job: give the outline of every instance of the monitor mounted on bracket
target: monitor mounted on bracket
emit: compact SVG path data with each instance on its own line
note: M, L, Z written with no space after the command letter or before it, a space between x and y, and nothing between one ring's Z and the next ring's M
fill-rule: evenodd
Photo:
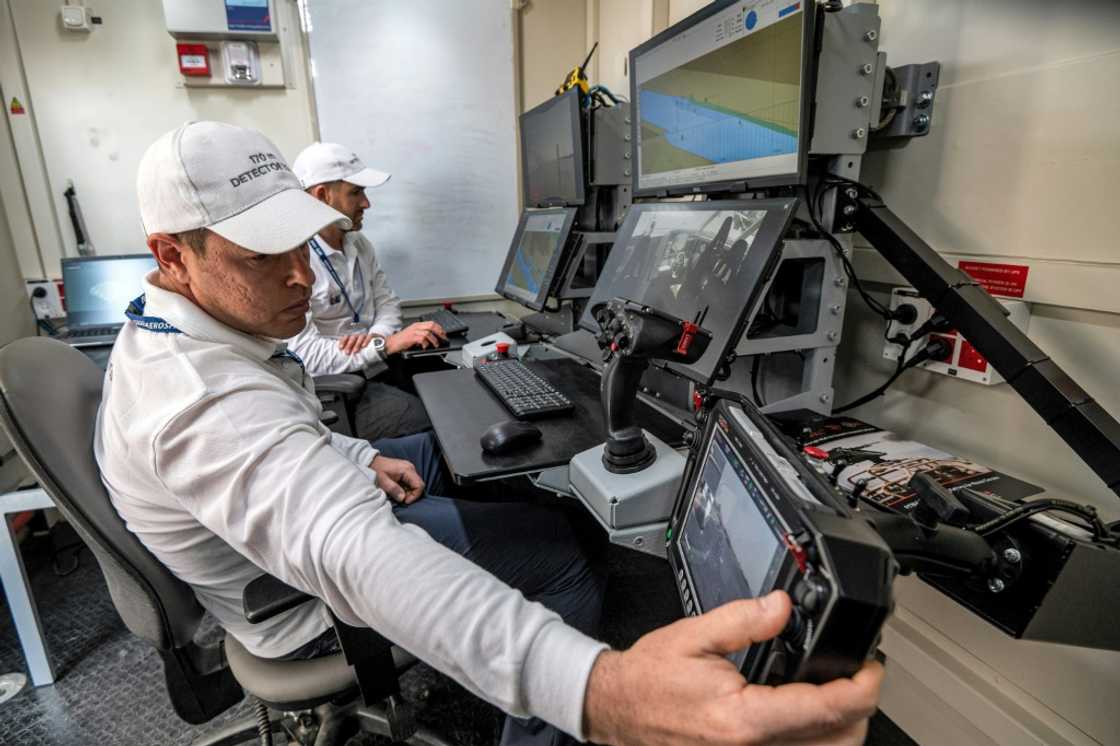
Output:
M806 179L814 53L815 3L791 0L717 0L630 52L631 129L635 149L634 196L662 196L714 192L743 192L766 187L803 184Z
M501 272L495 291L502 296L536 311L542 310L556 282L577 212L576 208L556 207L523 212Z
M599 304L620 297L687 321L702 318L713 339L702 356L694 364L666 363L666 369L705 386L721 378L725 364L745 330L748 321L780 259L782 241L798 202L793 197L781 199L646 203L631 206L578 325L597 335L601 328L590 310Z
M520 139L523 175L523 195L525 207L580 206L585 203L585 161L579 88L573 88L561 95L552 98L519 116Z

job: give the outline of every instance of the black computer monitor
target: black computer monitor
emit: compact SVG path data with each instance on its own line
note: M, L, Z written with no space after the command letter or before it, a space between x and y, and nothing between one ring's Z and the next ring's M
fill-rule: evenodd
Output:
M791 0L717 0L630 52L632 136L636 148L632 187L636 196L723 191L738 192L761 187L804 183L808 145L814 3Z
M148 273L157 268L157 262L151 254L130 254L110 256L63 258L62 263L62 274L66 295L67 317L68 325L72 328L80 326L122 324L126 321L124 312L130 301L143 293L143 280Z
M524 201L525 207L578 206L585 203L585 181L584 154L580 112L580 90L572 88L562 95L550 99L520 116L520 130Z
M496 288L497 293L536 311L542 310L554 284L576 214L576 208L548 208L523 211Z
M780 242L796 207L796 198L768 200L744 200L648 203L635 204L629 210L608 259L579 323L581 327L596 334L600 330L591 312L597 304L618 297L641 303L684 320L695 320L703 314L703 327L712 332L712 340L702 358L690 365L668 363L668 369L703 384L713 383L727 355L732 353L780 257Z

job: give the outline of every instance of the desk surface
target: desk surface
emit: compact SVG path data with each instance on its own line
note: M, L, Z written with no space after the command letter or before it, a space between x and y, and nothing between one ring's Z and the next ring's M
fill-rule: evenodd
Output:
M483 338L499 331L510 321L497 312L455 312L470 327L466 334L462 335L450 336L448 345L435 348L405 350L401 354L404 359L425 356L440 355L459 350L468 342ZM404 319L403 326L422 320L418 316Z
M607 436L600 400L600 377L596 372L572 360L557 359L526 364L567 396L576 408L572 414L536 420L532 423L542 430L542 440L529 448L502 456L486 455L480 447L480 437L491 424L514 418L477 379L472 369L466 369L420 374L413 378L415 387L427 410L449 468L457 483L463 484L517 474L528 473L568 463L575 454L603 442ZM672 445L681 442L684 428L640 402L636 408L638 424Z

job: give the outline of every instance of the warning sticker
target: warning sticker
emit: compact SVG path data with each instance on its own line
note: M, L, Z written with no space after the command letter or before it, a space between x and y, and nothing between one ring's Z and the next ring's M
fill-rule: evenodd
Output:
M16 97L12 97L9 109L11 115L26 114L26 110L21 103Z
M1030 266L1022 265L968 261L961 260L957 267L970 276L992 295L1015 298L1020 298L1024 296Z

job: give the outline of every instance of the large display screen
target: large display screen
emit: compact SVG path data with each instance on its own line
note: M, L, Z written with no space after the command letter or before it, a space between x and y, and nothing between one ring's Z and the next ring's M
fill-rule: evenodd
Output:
M765 500L756 481L723 432L716 427L693 491L681 530L682 557L687 568L700 612L708 611L730 601L763 595L772 588L787 550L755 502Z
M573 220L573 210L561 208L532 211L526 211L513 240L496 290L501 294L539 311L547 299L556 274Z
M634 51L632 58L632 94L636 110L636 190L642 193L679 190L736 181L776 183L800 181L801 164L803 60L807 18L801 2L766 0L742 0L712 12L704 10Z
M795 201L791 200L767 201L644 203L631 206L579 324L587 330L599 332L591 310L598 304L619 297L646 305L681 319L693 322L703 316L702 326L712 333L712 340L705 353L685 374L705 382L710 381L729 347L736 344L745 315L756 301L766 272L777 258L778 245Z
M68 317L68 325L72 328L77 326L123 324L126 320L124 312L129 302L143 293L142 281L146 275L158 266L152 255L125 255L110 257L65 259L62 267Z
M585 198L582 140L580 130L579 89L573 88L561 96L553 98L521 115L520 124L525 205L531 207L583 205Z

